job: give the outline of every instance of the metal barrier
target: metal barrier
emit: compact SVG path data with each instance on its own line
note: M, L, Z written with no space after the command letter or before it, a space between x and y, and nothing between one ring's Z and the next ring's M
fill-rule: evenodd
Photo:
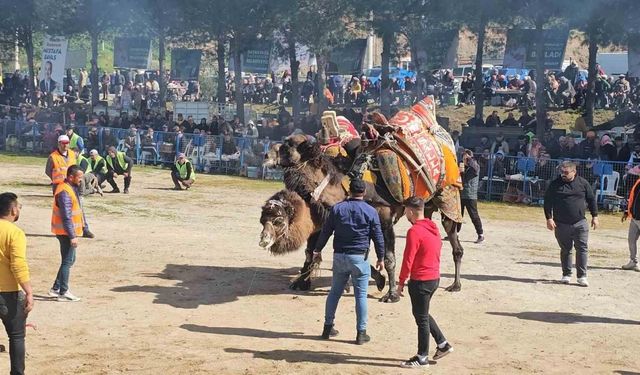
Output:
M270 140L242 137L219 136L99 127L78 126L75 131L84 138L85 150L97 149L103 156L110 145L126 153L139 164L172 165L179 153L185 153L197 170L207 173L220 173L267 179L282 179L281 171L262 168L263 156L274 142ZM558 175L558 165L564 160L543 158L531 158L477 154L476 158L480 166L480 180L478 194L480 199L532 204L543 204L545 190ZM626 207L626 198L640 174L640 167L632 168L625 163L594 160L573 160L577 165L577 173L591 183L600 205L610 209L621 209ZM0 150L46 155L56 147L58 135L64 133L61 125L0 119Z

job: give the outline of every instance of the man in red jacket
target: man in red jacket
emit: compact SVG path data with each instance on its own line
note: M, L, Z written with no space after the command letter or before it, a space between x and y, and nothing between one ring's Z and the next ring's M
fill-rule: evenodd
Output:
M400 365L405 368L413 368L428 367L428 356L429 334L435 338L437 349L433 359L437 360L451 353L453 349L440 330L436 322L429 313L429 306L431 298L439 286L440 272L440 257L442 244L439 231L434 222L424 217L424 200L415 196L405 201L405 214L408 220L412 225L407 234L402 266L400 272L398 288L399 295L403 296L405 281L410 277L408 288L412 306L412 310L418 329L418 354Z

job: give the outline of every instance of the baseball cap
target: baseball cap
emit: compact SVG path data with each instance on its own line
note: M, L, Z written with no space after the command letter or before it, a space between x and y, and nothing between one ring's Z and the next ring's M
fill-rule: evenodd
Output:
M96 156L98 155L98 151L96 149L92 149L89 153L90 155L94 155Z
M186 157L187 156L183 153L179 153L178 155L178 159L181 159Z
M65 135L60 135L62 136L59 136L57 141L59 142L57 143L69 143L69 137Z
M364 181L361 179L352 179L350 183L350 189L349 187L350 192L356 194L360 194L364 193L366 189L366 185Z

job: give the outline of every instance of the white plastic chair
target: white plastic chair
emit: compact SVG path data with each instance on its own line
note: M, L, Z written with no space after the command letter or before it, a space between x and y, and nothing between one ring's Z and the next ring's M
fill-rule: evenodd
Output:
M598 199L600 195L605 196L617 196L617 191L619 183L620 177L619 172L614 171L609 175L602 175L603 186L595 192Z

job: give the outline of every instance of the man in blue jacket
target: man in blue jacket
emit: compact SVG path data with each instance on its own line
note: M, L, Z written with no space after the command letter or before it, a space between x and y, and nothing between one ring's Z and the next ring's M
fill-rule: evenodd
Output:
M371 239L374 243L377 257L376 269L382 271L385 249L379 216L375 209L364 201L366 186L365 182L359 179L353 179L350 184L350 198L333 206L329 216L323 227L314 252L314 260L320 259L320 253L326 244L330 236L334 235L333 277L331 289L326 301L325 312L325 321L322 338L326 339L339 333L334 328L335 313L341 296L350 277L352 278L356 303L357 329L356 344L361 345L371 340L366 332L367 318L367 289L371 271L367 258Z

